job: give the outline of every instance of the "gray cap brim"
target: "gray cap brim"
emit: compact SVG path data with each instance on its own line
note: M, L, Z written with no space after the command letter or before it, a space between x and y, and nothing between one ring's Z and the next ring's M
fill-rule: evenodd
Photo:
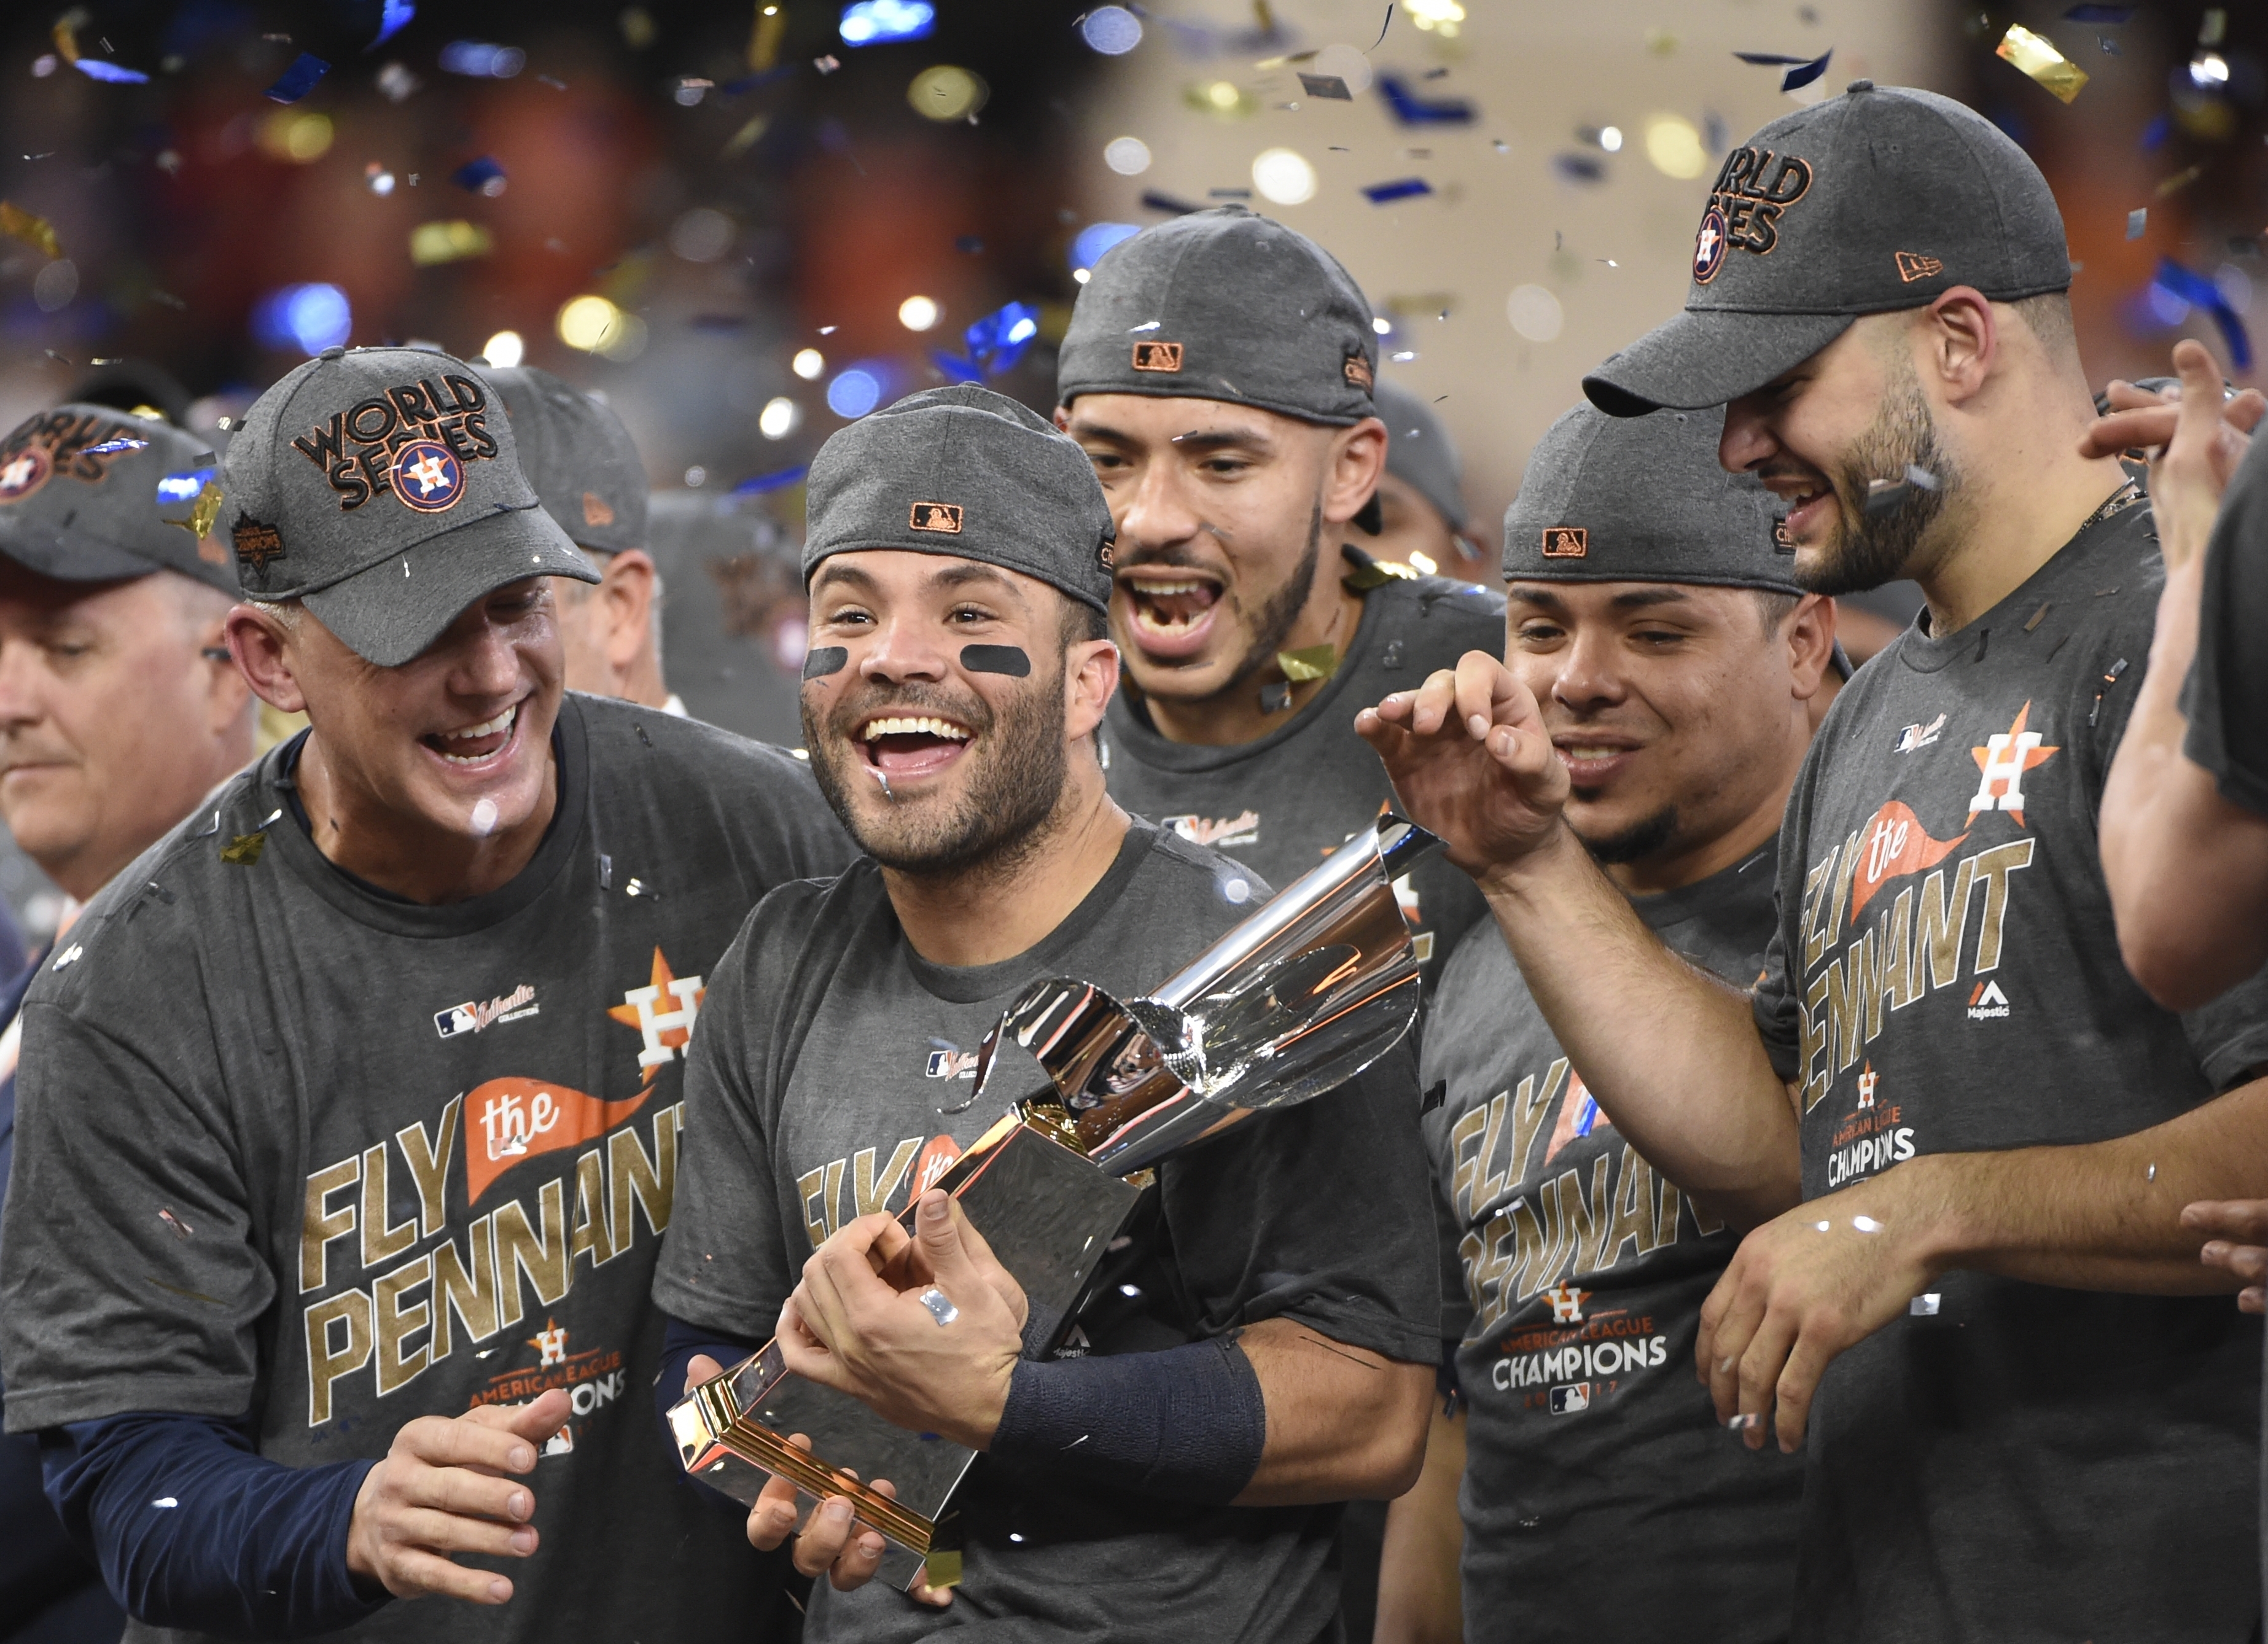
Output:
M1603 362L1581 380L1585 394L1600 410L1615 417L1637 417L1664 407L1693 411L1725 404L1760 389L1830 343L1853 323L1853 314L1784 313L1687 309Z
M0 556L43 577L60 581L92 583L136 579L170 567L117 546L93 542L83 537L69 542L57 534L42 536L22 527L0 527Z
M529 577L556 575L594 584L600 576L541 508L531 507L497 512L411 548L304 597L303 603L342 641L371 663L387 667L402 666L420 655L472 604L497 589Z

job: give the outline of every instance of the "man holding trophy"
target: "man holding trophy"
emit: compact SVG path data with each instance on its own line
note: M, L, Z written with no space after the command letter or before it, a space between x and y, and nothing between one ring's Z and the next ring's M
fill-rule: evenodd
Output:
M909 1640L953 1624L992 1623L996 1634L1315 1640L1336 1626L1335 1502L1406 1489L1422 1460L1439 1305L1410 1054L1390 1033L1286 1095L1292 1065L1373 1009L1414 1009L1416 964L1391 897L1388 847L1358 841L1346 860L1393 919L1290 952L1291 907L1241 866L1125 814L1107 795L1093 737L1118 682L1118 653L1105 637L1114 532L1086 456L1033 413L982 387L924 391L835 435L812 466L805 563L813 614L801 711L814 773L868 858L838 879L782 887L712 971L688 1073L689 1145L653 1295L674 1321L666 1396L773 1344L671 1414L688 1466L726 1487L725 1449L784 1463L819 1504L804 1518L787 1478L750 1489L749 1539L774 1547L797 1530L796 1565L816 1576L810 1637ZM760 1417L796 1390L837 1401L900 1448L858 1484L844 1471L806 1474ZM977 1195L1035 1152L1041 1172L1079 1172L1104 1219L1069 1242L1053 1291L1022 1257L1042 1196ZM935 1512L948 1561L891 1524L890 1493L942 1455L958 1487ZM995 1090L1028 1048L1061 1092L1017 1104L1062 1132L1010 1153ZM1377 1058L1336 1089L1230 1129L1229 1087L1246 1108L1300 1100ZM1239 1051L1270 1018L1329 999L1296 1033ZM747 1386L742 1442L706 1443L735 1412L706 1401ZM1157 1160L1154 1184L1123 1220L1128 1163ZM1108 1306L1072 1313L1108 1246ZM1379 980L1362 1006L1336 1006L1357 973ZM836 1447L814 1430L814 1464Z

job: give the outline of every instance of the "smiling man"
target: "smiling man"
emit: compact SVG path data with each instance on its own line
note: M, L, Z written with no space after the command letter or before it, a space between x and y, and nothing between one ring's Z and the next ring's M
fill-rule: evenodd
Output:
M1483 923L1458 945L1435 999L1421 1080L1444 1097L1424 1118L1445 1255L1445 1336L1454 1351L1463 1415L1437 1414L1422 1483L1392 1507L1381 1583L1381 1644L1458 1638L1460 1545L1463 1614L1511 1636L1558 1638L1596 1633L1599 1592L1612 1586L1616 1634L1772 1644L1788 1635L1801 1467L1726 1442L1689 1370L1702 1304L1739 1241L1708 1205L1686 1197L1602 1115L1529 995L1502 931ZM1570 782L1567 825L1671 952L1742 988L1757 976L1774 925L1776 838L1832 659L1833 604L1796 586L1765 491L1717 464L1719 414L1667 412L1620 423L1585 405L1558 419L1538 446L1504 527L1507 671L1532 693Z
M2268 1006L2258 977L2187 1017L2154 1006L2122 965L2096 847L2096 810L2146 661L2161 568L2146 507L2114 456L2080 451L2094 413L2064 294L2072 275L2058 210L2037 169L1996 127L1948 99L1859 81L1844 95L1771 123L1727 159L1703 215L1687 311L1600 366L1586 387L1608 411L1728 403L1719 456L1787 501L1795 580L1822 593L1912 576L1928 609L1837 697L1795 783L1779 845L1777 929L1752 997L1675 958L1584 851L1570 824L1571 778L1535 692L1490 657L1475 655L1363 720L1418 818L1481 878L1537 1005L1616 1131L1682 1190L1750 1232L1703 1309L1696 1367L1747 1443L1807 1449L1795 1637L1881 1640L2252 1637L2256 1524L2259 1328L2216 1295L2239 1280L2201 1266L2184 1205L2242 1196L2259 1182L2268 1121Z
M817 1576L807 1638L908 1641L960 1626L992 1640L1240 1638L1307 1644L1336 1627L1335 1501L1406 1488L1421 1456L1438 1309L1410 1061L1402 1050L1333 1093L1241 1127L1164 1164L1121 1259L1147 1276L1081 1316L1078 1349L1045 1364L1019 1360L1023 1294L929 1186L1004 1110L972 1103L974 1051L1032 980L1061 974L1138 998L1196 958L1267 893L1246 868L1126 814L1107 794L1094 740L1117 680L1117 652L1104 634L1112 521L1084 455L1031 411L976 386L921 392L834 435L812 463L806 549L813 623L801 700L806 744L830 801L870 858L830 883L790 886L767 899L713 975L687 1085L694 1134L654 1298L674 1319L674 1359L704 1377L778 1331L790 1368L850 1392L909 1431L941 1434L982 1452L955 1497L965 1561L960 1588L903 1594L871 1582L883 1544L840 1499L814 1507L795 1543L797 1567ZM921 1268L958 1311L944 1320L868 1265L903 1244L895 1218L916 1203ZM773 1547L798 1529L794 1490L775 1478L747 1518L751 1541Z
M1368 301L1338 262L1312 240L1235 205L1161 223L1112 248L1082 289L1059 358L1057 423L1089 453L1119 533L1111 615L1128 680L1102 730L1107 780L1119 802L1285 885L1373 821L1391 793L1378 761L1350 729L1354 712L1391 689L1501 639L1502 601L1469 585L1390 574L1345 540L1358 522L1374 529L1388 438L1373 402L1377 340ZM1432 986L1447 947L1484 910L1469 881L1441 860L1429 859L1400 887Z
M777 1582L726 1514L692 1493L657 1452L643 1401L663 1332L644 1296L678 1167L682 1057L711 968L750 905L776 883L839 866L850 852L799 764L784 755L648 710L565 695L549 578L593 575L527 490L490 391L459 361L422 351L331 350L261 395L228 450L221 529L247 600L228 616L228 646L259 696L312 726L225 785L97 896L33 984L25 1008L15 1178L0 1250L0 1329L11 1431L40 1433L49 1497L145 1637L352 1635L374 1640L696 1637L752 1625Z

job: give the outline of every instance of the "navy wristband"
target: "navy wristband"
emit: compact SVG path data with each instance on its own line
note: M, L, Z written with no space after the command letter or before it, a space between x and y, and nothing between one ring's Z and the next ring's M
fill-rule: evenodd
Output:
M1226 1505L1243 1491L1259 1469L1266 1434L1265 1406L1256 1375L1233 1334L1159 1352L1018 1362L990 1454L1005 1463L1079 1482L1097 1484L1151 1497L1206 1505Z

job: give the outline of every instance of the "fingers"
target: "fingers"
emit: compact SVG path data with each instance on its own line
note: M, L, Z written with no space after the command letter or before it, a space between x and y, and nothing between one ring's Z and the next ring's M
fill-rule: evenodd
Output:
M2268 1250L2259 1246L2215 1240L2207 1242L2200 1250L2200 1260L2205 1265L2223 1270L2240 1279L2249 1286L2257 1286L2268 1281Z
M2117 456L2129 450L2161 448L2173 439L2181 411L2177 402L2153 403L2134 409L2117 410L2095 420L2082 437L2080 447L2081 454L2094 458Z
M508 1602L513 1592L513 1583L508 1578L489 1572L460 1567L446 1559L412 1547L396 1550L383 1579L384 1585L398 1597L436 1596L452 1597L473 1603L493 1605Z
M1793 1455L1803 1442L1808 1415L1819 1382L1841 1345L1816 1328L1807 1328L1796 1339L1771 1389L1778 1406L1777 1434L1782 1453ZM1761 1443L1761 1429L1755 1434Z
M483 1406L468 1412L466 1419L484 1426L490 1426L530 1441L540 1441L551 1436L565 1425L572 1412L571 1396L563 1389L552 1389L525 1406ZM534 1456L530 1454L526 1465L533 1466Z
M750 1509L746 1524L747 1537L753 1547L767 1552L776 1550L794 1532L799 1516L796 1487L789 1481L776 1475L768 1479ZM792 1441L808 1449L808 1440L798 1434Z
M856 1526L850 1500L835 1496L817 1506L796 1543L792 1562L799 1573L814 1578L824 1574L836 1590L848 1592L864 1584L879 1567L887 1543L879 1532Z
M949 1297L970 1300L980 1287L991 1290L1007 1306L1020 1331L1028 1316L1028 1302L1021 1286L998 1258L956 1200L933 1188L919 1202L917 1211L917 1240L929 1269Z
M1766 1313L1764 1287L1741 1271L1737 1257L1734 1265L1721 1279L1708 1304L1716 1309L1712 1329L1708 1311L1697 1345L1701 1378L1709 1387L1718 1419L1727 1422L1738 1413L1759 1413L1743 1402L1742 1365Z
M2180 1220L2183 1228L2217 1238L2268 1246L2268 1200L2193 1201L2183 1208Z
M683 1392L688 1394L696 1388L723 1374L724 1367L710 1355L696 1353L688 1362Z
M2176 439L2193 441L2201 451L2218 435L2223 409L2224 377L2209 351L2195 340L2184 338L2173 350L2173 362L2181 380L2183 391L2178 404L2178 422Z
M1475 741L1485 741L1491 727L1523 718L1528 696L1496 657L1475 650L1461 657L1454 675L1456 711L1461 723Z
M2115 379L2106 386L2105 399L2111 409L2119 410L2169 404L2179 397L2178 387L2166 393L2146 389L2123 379Z
M519 1412L500 1406L482 1406L459 1418L423 1417L407 1424L396 1435L394 1447L431 1468L469 1467L494 1473L526 1473L534 1468L537 1452L532 1440L556 1433L571 1412L566 1394L555 1390ZM548 1422L534 1433L522 1433L511 1419L531 1412L548 1412Z

